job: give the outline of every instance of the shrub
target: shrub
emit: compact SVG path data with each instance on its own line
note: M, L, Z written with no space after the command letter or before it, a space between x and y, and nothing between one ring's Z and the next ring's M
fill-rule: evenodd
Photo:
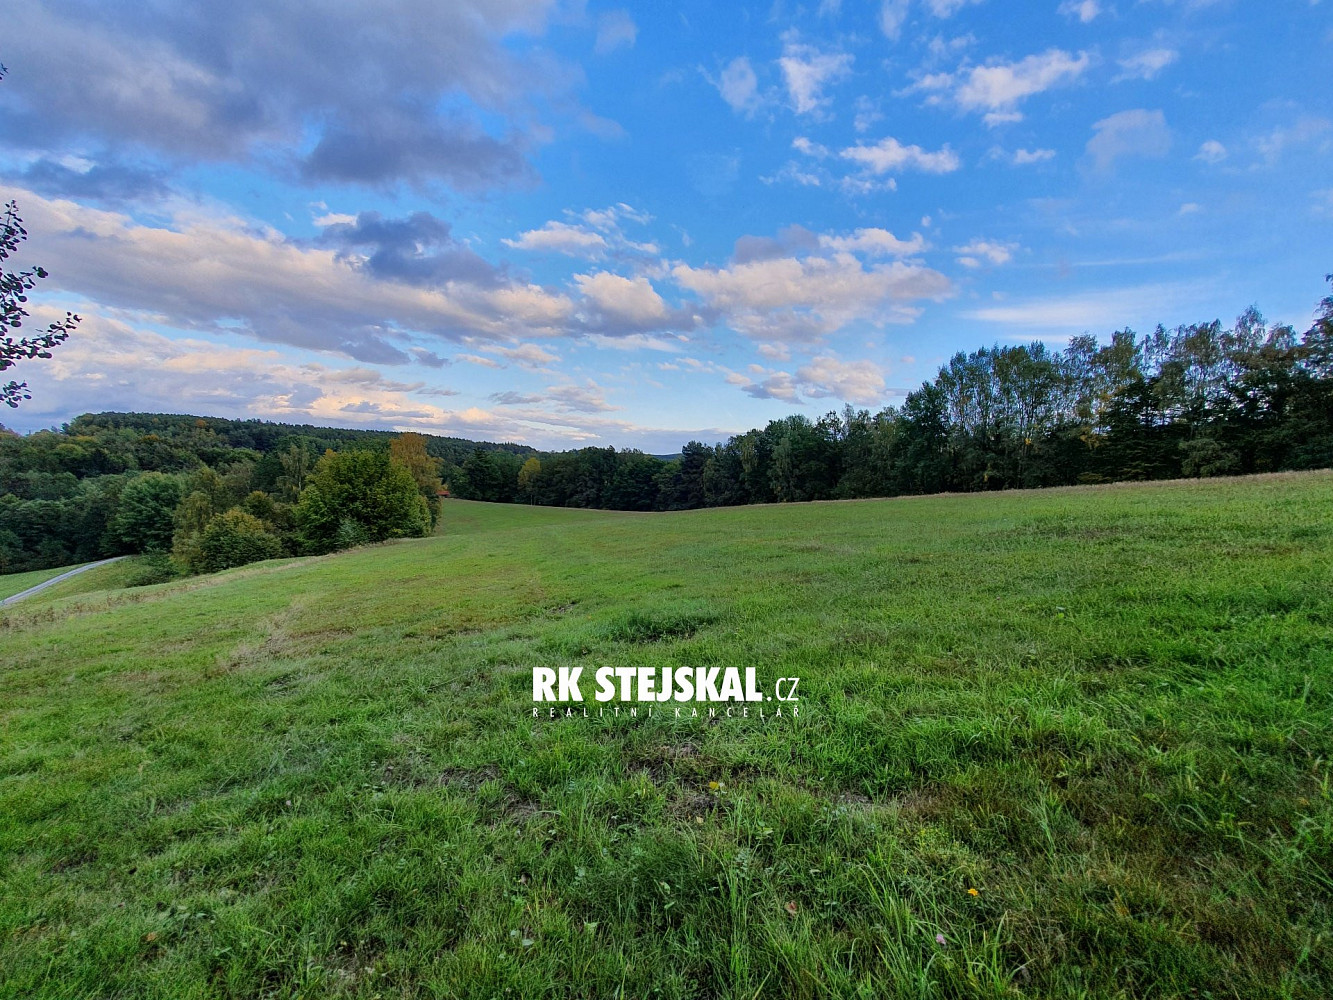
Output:
M126 587L136 587L152 585L168 582L180 576L178 569L168 556L162 553L153 553L143 557L139 562L137 570L126 581Z
M411 473L384 453L366 451L330 452L321 458L302 493L294 513L302 541L309 552L325 552L353 545L401 537L420 537L429 533L431 526L430 511Z
M282 553L282 541L258 519L238 508L233 508L210 519L191 551L188 563L190 570L199 573L214 572L262 560L280 557Z
M368 544L371 540L365 528L358 522L350 518L344 518L340 519L335 537L335 548L342 549Z

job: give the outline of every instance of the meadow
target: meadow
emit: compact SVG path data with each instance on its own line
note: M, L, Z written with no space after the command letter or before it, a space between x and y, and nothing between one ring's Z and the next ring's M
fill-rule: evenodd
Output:
M640 514L447 501L437 535L125 590L134 560L98 569L0 612L0 995L7 998L844 997L1328 997L1333 980L1333 472L1228 479ZM799 719L532 718L531 670L540 666L756 667L766 689L777 676L801 677Z
M34 586L38 585L62 572L59 568L0 575L0 599L6 598Z

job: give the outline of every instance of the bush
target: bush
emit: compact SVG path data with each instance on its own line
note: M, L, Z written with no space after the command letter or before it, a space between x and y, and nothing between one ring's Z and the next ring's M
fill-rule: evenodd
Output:
M342 518L339 522L335 538L335 549L345 549L368 544L371 540L365 528L358 522L350 518Z
M283 554L281 540L258 519L237 507L211 518L189 553L187 565L192 572L201 573L213 572L254 562L279 557Z
M160 553L153 553L143 557L138 563L138 569L126 581L126 587L136 587L152 585L168 582L180 576L179 570L169 557Z
M310 552L325 552L354 545L401 537L421 537L429 533L432 524L429 509L411 473L384 453L357 451L338 453L329 451L321 458L302 493L294 513L303 544Z

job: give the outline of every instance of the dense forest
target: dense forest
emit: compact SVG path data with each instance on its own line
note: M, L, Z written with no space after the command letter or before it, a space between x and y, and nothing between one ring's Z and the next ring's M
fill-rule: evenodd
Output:
M1092 336L1075 337L1063 351L1035 343L958 353L901 405L874 413L849 407L814 420L795 414L713 445L692 441L673 459L600 447L546 454L517 444L479 443L443 437L162 414L85 414L58 431L0 435L0 573L45 567L126 552L171 552L174 566L201 570L272 555L316 551L423 530L422 511L405 493L399 506L355 519L339 513L365 490L416 489L432 520L438 516L437 485L447 483L454 496L492 501L649 511L740 504L1002 489L1314 468L1333 466L1333 301L1324 298L1308 331L1270 325L1252 308L1228 328L1216 321L1138 334L1118 330L1105 345ZM211 522L220 541L211 557L199 548Z

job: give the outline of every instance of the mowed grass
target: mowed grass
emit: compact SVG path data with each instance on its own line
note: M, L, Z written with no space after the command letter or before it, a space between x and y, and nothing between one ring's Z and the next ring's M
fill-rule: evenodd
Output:
M441 536L149 587L37 601L0 614L0 996L27 997L1326 997L1333 991L1333 799L1333 474L1321 473L1232 480L641 515L448 502ZM563 666L755 666L767 691L778 676L801 677L799 720L531 719L531 668Z
M104 591L114 591L129 585L131 580L145 569L147 557L132 556L96 567L68 579L24 600L25 606L28 601L53 602L67 597Z
M89 569L10 606L15 611L32 608L40 604L48 604L67 597L104 591L112 591L125 587L135 574L144 569L144 558L135 556ZM0 596L10 596L2 592L9 589L15 594L78 566L68 566L62 568L8 576L0 576ZM34 578L20 587L9 583L27 577Z
M0 599L7 598L35 586L76 567L64 567L31 571L19 573L0 575Z

